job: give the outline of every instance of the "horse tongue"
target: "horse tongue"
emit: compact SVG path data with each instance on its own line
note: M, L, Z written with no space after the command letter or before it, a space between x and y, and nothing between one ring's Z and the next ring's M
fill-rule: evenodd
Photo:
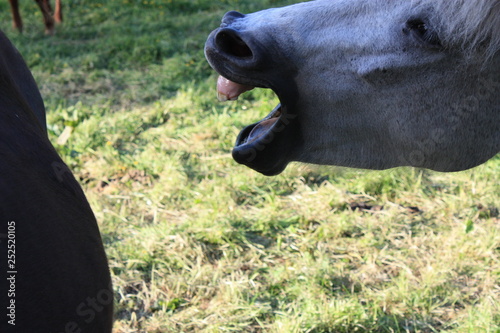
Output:
M240 95L244 92L255 88L251 86L243 85L230 81L222 76L219 76L217 83L217 92L218 100L222 102L230 100L230 101L237 100Z
M249 134L247 140L246 138L246 143L252 142L253 141L261 137L266 134L278 119L279 118L275 117L273 118L267 119L260 122L255 126Z

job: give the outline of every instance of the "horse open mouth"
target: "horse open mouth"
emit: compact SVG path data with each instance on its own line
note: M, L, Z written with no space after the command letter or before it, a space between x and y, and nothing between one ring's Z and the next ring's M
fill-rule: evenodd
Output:
M213 31L208 38L205 47L205 55L209 63L220 75L217 82L217 94L220 101L236 100L241 94L256 87L272 89L281 102L263 119L242 129L237 138L232 153L234 160L239 163L247 166L265 175L275 175L281 173L290 161L294 159L294 154L301 143L298 116L295 108L298 97L296 86L293 79L295 71L287 65L286 56L262 46L266 43L229 26L243 15L235 12L230 12L224 16L221 28Z
M272 132L275 125L278 121L281 115L281 104L278 104L273 110L270 114L260 121L248 126L241 131L237 138L236 142L236 146L240 146L252 143L256 141L261 140L267 137L270 132Z
M270 132L272 132L281 115L282 111L281 103L279 103L267 116L258 122L248 126L243 129L238 136L236 142L236 146L242 146L266 138ZM218 100L222 102L227 101L236 101L241 94L254 88L251 86L238 84L223 77L224 76L219 76L217 86L217 92Z
M286 108L281 101L266 117L255 123L247 126L241 130L236 140L232 153L233 157L237 162L248 166L266 175L274 175L280 173L286 166L288 162L286 155L283 154L289 149L286 149L287 144L280 143L285 130L295 116L286 114ZM217 84L217 95L220 102L237 100L241 94L254 88L253 86L240 84L232 81L220 75Z

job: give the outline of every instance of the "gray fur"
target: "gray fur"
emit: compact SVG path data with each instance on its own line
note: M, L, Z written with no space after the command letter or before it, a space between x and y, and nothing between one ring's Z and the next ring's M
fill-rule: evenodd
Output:
M318 0L276 9L271 9L247 15L231 24L245 40L258 41L262 46L280 50L297 71L293 79L297 87L298 100L291 108L297 113L303 143L290 153L288 160L371 169L384 169L399 166L415 166L441 171L454 171L467 169L485 162L500 152L500 0ZM407 24L413 19L420 19L426 22L426 27L440 37L440 46L427 44Z

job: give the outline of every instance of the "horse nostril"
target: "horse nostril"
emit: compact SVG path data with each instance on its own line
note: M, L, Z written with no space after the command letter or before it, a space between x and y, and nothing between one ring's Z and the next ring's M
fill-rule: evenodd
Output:
M224 29L219 32L215 38L215 42L217 46L221 49L221 51L230 55L240 58L248 58L254 56L251 50L248 46L237 34L234 30Z

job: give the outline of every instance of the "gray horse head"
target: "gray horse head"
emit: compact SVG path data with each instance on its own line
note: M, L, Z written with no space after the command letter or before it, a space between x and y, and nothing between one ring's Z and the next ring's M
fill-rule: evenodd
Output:
M290 161L374 169L384 169L399 166L415 166L441 171L455 171L467 169L485 162L500 151L500 6L497 0L318 0L246 15L231 11L224 16L221 26L210 35L206 43L205 54L212 67L221 74L218 89L223 99L235 99L243 92L254 87L271 88L282 102L264 119L242 130L233 151L234 160L267 175L279 174Z

